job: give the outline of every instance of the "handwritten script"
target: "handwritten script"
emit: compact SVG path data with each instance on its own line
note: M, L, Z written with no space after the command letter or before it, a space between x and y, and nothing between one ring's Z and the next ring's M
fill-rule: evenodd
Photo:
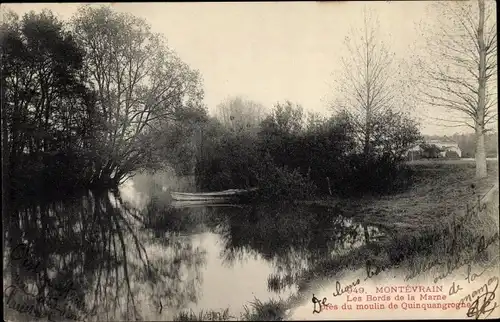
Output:
M338 280L336 283L336 290L333 294L334 297L339 296L349 291L354 287L360 284L360 280L358 278L357 280L348 285L344 287L343 288Z
M13 275L13 283L4 289L4 298L6 298L6 305L10 308L20 313L24 313L39 318L46 318L51 321L58 316L65 319L78 320L83 320L88 316L93 316L97 314L95 309L90 311L85 308L85 304L78 299L78 293L73 281L69 280L65 284L59 285L54 285L48 277L43 280L48 287L50 295L41 294L40 292L33 293L28 291L21 280L20 275ZM29 249L28 245L21 243L12 248L10 259L14 262L18 262L25 271L40 274L43 266L41 262L33 260L29 253ZM83 313L82 316L75 314L75 309Z
M329 310L337 310L339 306L335 305L330 304L332 303L327 303L327 298L325 297L321 300L315 297L313 293L313 297L312 301L314 306L313 309L313 314L317 313L321 313L324 309Z
M462 297L459 301L459 303L472 302L466 314L467 317L471 317L477 319L483 316L486 318L491 315L498 306L497 302L495 300L498 287L499 279L497 276L492 276L483 282L479 282L480 286L476 289ZM478 283L478 279L486 272L487 268L483 268L482 272L474 272L470 264L466 268L465 280L466 285ZM454 281L450 288L449 292L449 296L458 294L464 290L459 281ZM496 261L492 262L496 264Z
M479 295L474 301L471 305L467 313L467 317L473 317L477 319L483 315L486 319L498 306L497 302L493 302L496 296L496 291L498 287L498 283L499 279L495 275L495 277L489 279L487 283L483 284L481 287L465 297L469 299L483 292L484 294ZM494 282L494 288L491 290L487 287L492 285ZM463 301L464 299L460 300Z
M443 245L444 253L448 255L445 261L438 259L434 259L415 268L416 269L405 277L405 280L409 280L430 269L437 266L444 266L444 271L434 278L434 284L445 278L458 269L474 261L477 256L484 253L490 246L499 240L499 233L497 232L491 236L478 236L472 243L472 253L467 255L461 255L462 247L459 242L464 239L464 233L470 224L469 220L475 216L479 216L480 213L486 209L486 204L481 204L479 199L476 204L471 205L467 205L467 210L465 215L452 222L450 227L444 227L442 233L438 235L445 244Z

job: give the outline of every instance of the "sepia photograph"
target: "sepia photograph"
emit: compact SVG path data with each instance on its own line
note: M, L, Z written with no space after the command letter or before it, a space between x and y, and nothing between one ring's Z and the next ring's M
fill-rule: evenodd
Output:
M11 3L1 3L1 140L3 256L3 320L10 322L53 321L233 321L475 319L500 318L500 272L497 67L497 9L495 0L453 0L445 1L372 1Z

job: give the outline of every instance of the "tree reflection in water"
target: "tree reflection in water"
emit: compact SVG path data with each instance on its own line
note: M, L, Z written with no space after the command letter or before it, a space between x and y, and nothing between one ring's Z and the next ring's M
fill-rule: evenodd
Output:
M10 215L6 223L6 244L4 250L4 297L4 306L9 308L6 316L18 320L32 320L37 317L58 320L85 319L90 320L120 320L165 319L165 314L172 314L192 302L196 302L199 285L201 281L200 268L204 263L204 252L193 248L188 239L182 238L174 227L155 219L161 218L162 214L157 212L137 212L121 200L119 193L89 192L81 197L59 201L25 204ZM153 234L151 230L169 232L163 236Z
M254 205L237 211L233 209L219 209L219 219L214 221L213 226L218 228L225 244L222 256L228 265L232 265L236 261L246 257L259 255L264 259L273 263L275 267L275 273L268 277L268 289L278 293L287 291L295 283L298 276L314 264L347 252L366 243L370 242L370 238L376 238L380 233L377 228L354 223L352 220L342 217L340 209L330 210L320 207L300 207L296 206L284 207L280 205Z

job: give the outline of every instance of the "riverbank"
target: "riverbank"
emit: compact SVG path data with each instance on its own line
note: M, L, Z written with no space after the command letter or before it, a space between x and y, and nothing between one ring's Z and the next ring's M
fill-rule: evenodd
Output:
M290 312L310 300L312 294L325 285L339 278L346 271L366 271L370 278L389 270L398 272L400 278L408 281L416 279L420 275L430 274L436 278L444 278L453 271L469 263L494 265L498 263L497 251L498 247L498 184L497 163L489 163L489 177L480 181L474 178L475 170L473 164L435 164L415 165L416 179L412 189L396 195L358 199L327 199L303 201L298 203L338 209L342 209L343 215L349 216L358 222L381 227L386 233L386 238L375 242L370 242L344 255L319 261L296 276L293 282L299 286L297 294L280 302L260 303L238 319L241 320L277 320L286 319ZM192 314L179 317L183 320L206 320L206 318ZM442 267L448 267L443 273Z
M390 238L374 243L369 243L343 256L317 263L315 267L304 272L298 282L301 296L295 297L293 306L298 306L305 301L313 291L341 276L343 272L361 270L370 279L386 271L398 272L403 280L409 281L425 275L439 281L470 263L480 265L498 265L498 171L496 162L489 165L489 177L480 181L474 178L475 170L473 165L462 164L420 165L413 169L417 172L417 181L412 189L400 194L379 198L370 198L359 200L333 200L309 201L308 203L329 207L340 206L356 220L383 227L390 234Z
M488 177L482 180L475 179L475 165L470 163L452 164L425 163L412 165L412 168L415 172L415 181L412 188L402 193L380 197L374 196L352 199L328 198L304 201L298 203L328 207L339 207L345 211L345 215L353 217L355 220L373 225L377 225L391 231L402 230L413 232L425 230L434 226L436 220L440 221L448 218L453 214L464 212L466 205L475 202L478 197L486 194L498 181L498 162L492 161L488 163Z

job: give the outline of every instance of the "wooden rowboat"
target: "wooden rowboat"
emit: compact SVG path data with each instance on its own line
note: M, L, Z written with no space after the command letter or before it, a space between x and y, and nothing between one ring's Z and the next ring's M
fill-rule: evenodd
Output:
M171 192L172 198L177 201L194 201L217 202L221 202L228 201L233 199L244 195L257 189L253 188L251 189L233 189L216 192L201 192L197 193L175 192Z
M207 207L226 207L241 208L244 206L240 205L231 203L222 203L215 201L171 201L171 206L175 208L186 208Z

